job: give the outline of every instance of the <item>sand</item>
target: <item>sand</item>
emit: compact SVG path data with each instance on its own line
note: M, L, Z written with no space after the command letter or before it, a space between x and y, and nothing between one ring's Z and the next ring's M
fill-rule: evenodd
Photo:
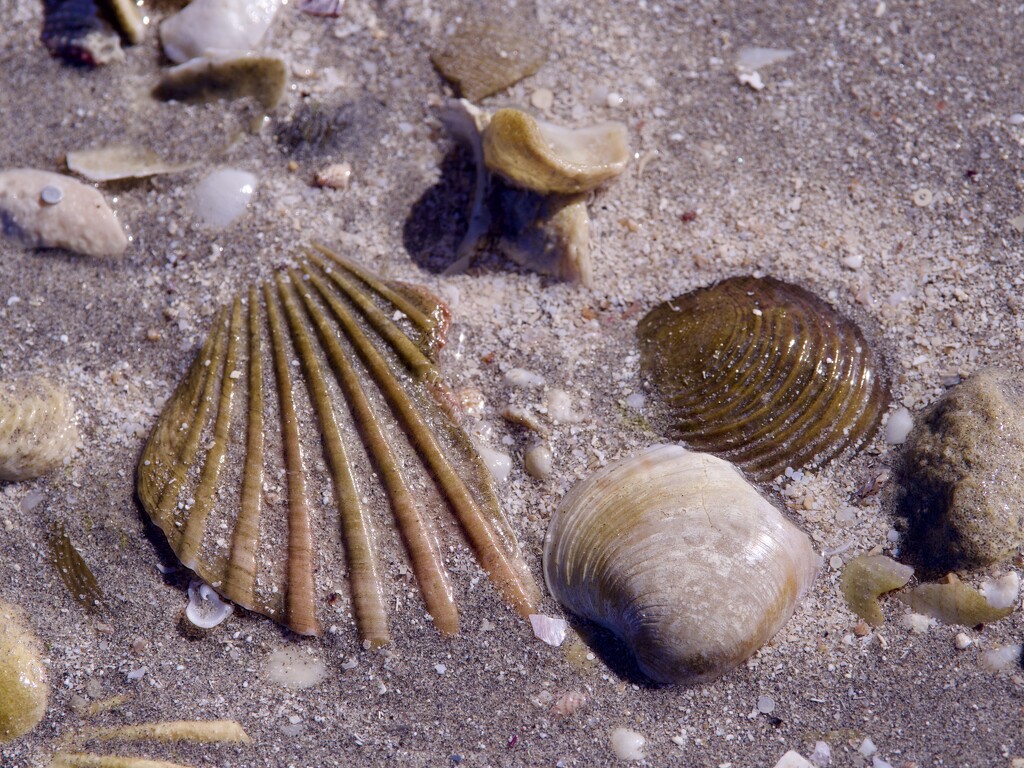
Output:
M41 3L7 0L0 11L0 166L60 170L65 151L114 143L145 144L171 162L199 162L192 171L100 187L133 238L124 259L102 261L0 243L0 376L44 373L66 384L79 406L83 446L66 467L40 480L0 485L0 598L25 607L46 651L53 691L46 720L29 735L0 749L2 767L45 766L61 739L86 725L114 725L177 718L234 718L252 735L254 745L89 745L104 753L144 754L200 767L356 765L589 766L615 764L609 734L620 725L645 735L647 765L770 767L790 748L808 755L819 739L830 744L834 766L871 765L856 750L869 736L888 765L999 766L1024 753L1019 726L1024 676L984 670L981 652L1020 640L1021 613L981 630L937 626L917 635L901 627L902 604L886 601L886 625L861 638L835 584L843 564L860 551L899 552L883 494L858 495L888 468L893 453L880 437L857 454L768 487L829 558L811 593L776 638L745 664L713 684L692 688L652 689L611 656L611 667L573 639L560 649L547 646L496 595L460 540L449 540L464 630L452 640L439 638L395 561L388 572L394 643L383 651L364 651L343 611L323 639L297 639L263 617L241 613L201 637L182 629L188 574L160 572L175 561L146 523L134 496L134 468L147 432L204 335L214 310L253 279L268 276L309 241L323 241L388 276L421 282L449 301L456 324L442 363L455 389L477 388L486 400L479 430L490 445L512 455L512 472L498 492L538 580L546 521L568 487L595 468L663 439L629 397L641 392L635 323L654 303L732 274L767 274L800 283L857 320L882 351L894 381L892 406L918 410L959 378L989 363L1022 365L1024 96L1019 65L1021 8L1001 2L542 2L538 17L552 54L538 72L485 104L546 104L549 119L569 125L613 118L626 122L637 157L623 176L591 201L596 286L589 290L540 277L490 252L463 275L441 276L464 226L470 166L443 132L434 111L451 94L428 60L459 7L454 2L348 2L340 19L315 18L285 7L267 45L288 57L292 74L285 100L254 133L254 104L158 104L147 95L163 65L154 28L118 63L93 71L60 65L40 44ZM224 232L202 228L190 199L203 175L221 165L251 171L260 179L250 212ZM68 593L47 559L46 536L61 521L108 596L106 613L87 613ZM324 153L287 156L273 136L307 97L340 108L338 128ZM533 436L499 415L507 404L531 407L550 430L555 474L544 482L527 476L521 459ZM292 692L266 678L270 653L293 644L325 663L329 675L316 687ZM794 56L761 69L763 91L738 82L734 66L740 47L792 48ZM539 408L552 387L568 391L581 422L555 425ZM341 161L353 167L348 189L316 189L315 171ZM543 375L543 387L510 387L503 374L513 367ZM119 694L129 698L110 712L84 717L82 705ZM584 706L564 717L551 706L569 691L585 694ZM775 701L770 714L758 710L761 696ZM957 651L958 631L976 642ZM547 596L542 611L563 615Z

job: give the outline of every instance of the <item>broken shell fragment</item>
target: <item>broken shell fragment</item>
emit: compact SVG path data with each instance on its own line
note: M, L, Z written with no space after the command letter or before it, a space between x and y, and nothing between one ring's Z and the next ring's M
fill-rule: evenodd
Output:
M889 400L888 386L877 358L858 326L804 288L770 277L733 277L666 301L651 310L638 325L642 370L659 392L669 421L669 436L732 461L757 480L771 480L787 469L820 466L846 449L864 444L876 431Z
M266 110L274 109L283 95L287 79L286 65L282 59L272 56L243 55L231 57L197 57L167 70L153 91L154 97L164 100L174 100L188 103L252 97Z
M590 191L622 173L629 159L628 133L624 124L617 122L608 122L580 128L568 128L537 120L522 110L506 108L495 112L482 134L484 160L487 168L521 187L544 194L576 194Z
M1015 606L1015 599L1008 605L993 605L983 594L961 582L957 576L951 573L945 577L944 583L922 584L899 596L901 600L914 611L936 619L945 624L955 624L969 627L997 621L1011 614Z
M66 163L69 170L93 182L101 182L141 178L156 175L180 172L194 167L192 163L180 164L168 163L152 150L135 146L109 146L91 149L71 151L66 154Z
M513 189L506 189L506 203L499 207L506 214L502 217L505 225L500 243L501 250L514 262L543 274L551 275L559 279L593 287L593 270L590 249L590 222L585 199L556 196L545 198ZM535 215L517 216L510 213L520 207L514 199L532 201L540 211Z
M67 459L78 445L79 437L75 423L72 403L65 391L49 380L39 377L0 383L0 481L16 481L32 479L55 469Z
M114 213L98 191L68 176L34 169L13 169L0 172L0 230L22 241L31 247L62 248L88 256L105 257L121 256L129 243ZM49 198L58 199L58 203L50 203L43 199L43 192L51 187L60 193Z
M913 575L914 569L883 555L861 555L851 560L845 567L840 577L840 587L851 610L858 616L873 626L881 626L885 621L877 599L883 594L900 588L906 585Z
M713 680L744 661L779 630L813 582L821 563L808 538L750 485L736 468L718 458L665 444L604 467L572 488L552 518L545 544L543 573L552 595L571 612L609 628L634 652L640 669L655 681L666 683L695 683Z
M547 46L544 34L537 34L537 17L521 8L504 4L492 15L474 4L465 6L467 13L457 28L431 56L431 60L445 79L452 83L460 96L473 101L478 101L510 86L537 71L547 58Z
M524 617L534 613L539 594L493 490L493 482L451 409L455 400L441 378L434 357L444 340L448 311L421 288L381 280L368 271L324 250L261 286L253 286L218 315L208 337L153 430L139 465L138 492L144 507L182 561L229 600L277 620L299 634L317 634L334 599L332 580L347 569L356 624L365 641L376 646L390 640L379 539L391 545L395 528L404 543L427 610L443 635L458 631L458 613L432 510L450 509L481 564L503 596ZM373 499L388 500L388 505L370 505Z
M49 691L46 672L40 655L38 642L26 623L21 610L0 600L0 743L8 742L31 731L39 722L45 713Z
M159 34L166 55L172 62L179 63L198 57L245 53L255 49L267 32L281 4L281 0L193 0L186 7L163 22L160 27Z
M218 594L208 585L198 580L193 580L188 587L188 604L185 611L186 618L193 625L201 629L210 629L216 627L233 614L233 606L228 602L221 600Z

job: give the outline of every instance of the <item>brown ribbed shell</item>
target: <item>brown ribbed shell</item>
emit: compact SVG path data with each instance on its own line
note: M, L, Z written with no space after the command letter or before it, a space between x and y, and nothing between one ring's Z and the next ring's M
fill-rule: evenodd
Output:
M801 287L772 278L732 277L662 303L645 316L638 326L642 369L660 394L669 416L671 436L697 449L713 453L735 463L756 479L772 479L788 468L821 465L847 448L864 443L876 430L890 396L879 362L860 329L822 300Z
M378 646L389 641L385 576L381 564L380 541L401 538L427 610L442 634L457 632L458 616L436 524L448 510L500 592L524 616L534 611L539 594L493 491L492 480L450 407L453 400L432 358L442 343L448 310L421 288L383 281L362 268L325 251L260 286L254 286L218 314L205 343L153 429L139 465L138 492L144 507L183 563L231 601L275 619L300 634L318 634L327 614L347 604L334 591L351 593L351 609L363 639Z

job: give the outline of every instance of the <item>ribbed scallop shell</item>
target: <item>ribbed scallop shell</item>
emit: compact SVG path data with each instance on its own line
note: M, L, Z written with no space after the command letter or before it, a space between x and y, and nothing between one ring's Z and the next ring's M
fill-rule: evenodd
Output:
M450 510L498 590L524 616L533 611L538 593L494 493L490 476L455 419L449 393L432 358L442 343L448 314L439 301L417 287L383 282L367 271L324 250L325 259L315 256L240 297L218 314L209 336L153 430L139 466L138 489L143 506L183 562L228 599L281 622L300 634L316 634L336 583L347 573L355 617L362 637L375 645L389 640L378 536L399 532L427 608L439 630L448 635L458 630L458 615L434 520Z
M574 486L561 503L549 526L544 553L544 574L550 592L571 612L609 628L633 650L641 670L655 681L666 683L695 683L711 680L740 664L782 627L814 580L820 561L807 538L723 459L664 444L605 467Z
M673 299L654 308L638 325L642 369L663 397L671 424L671 437L735 463L756 479L773 479L786 469L824 464L847 447L862 444L876 431L890 395L879 361L858 327L822 300L798 286L773 278L734 277Z
M7 382L0 382L0 481L14 481L31 479L56 469L74 451L80 439L75 422L73 404L64 389L41 376Z

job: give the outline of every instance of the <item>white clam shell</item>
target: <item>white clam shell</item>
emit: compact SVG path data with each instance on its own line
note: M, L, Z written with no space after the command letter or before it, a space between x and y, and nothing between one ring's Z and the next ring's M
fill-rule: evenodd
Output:
M631 648L643 673L661 683L693 683L711 680L740 664L779 630L813 582L821 563L808 538L747 482L736 468L719 458L663 444L602 469L575 486L563 500L550 523L544 553L544 573L549 590L569 611L609 628Z

